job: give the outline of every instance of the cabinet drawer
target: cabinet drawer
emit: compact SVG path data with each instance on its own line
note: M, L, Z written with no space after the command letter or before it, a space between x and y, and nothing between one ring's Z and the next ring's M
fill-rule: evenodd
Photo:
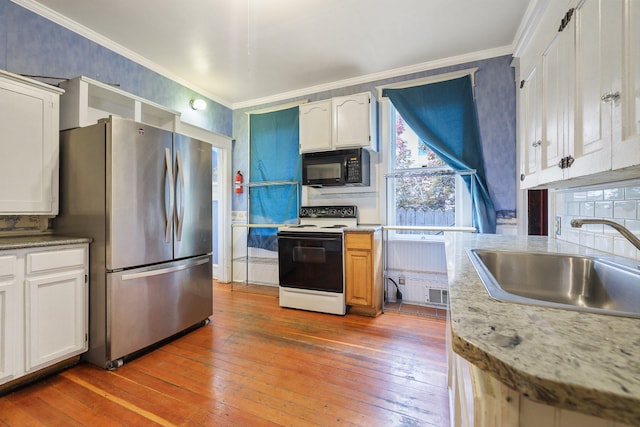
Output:
M372 249L372 237L371 233L347 233L345 236L347 249Z
M16 262L17 258L13 255L9 256L0 256L0 277L5 276L15 276L16 272Z
M85 250L82 248L74 248L72 249L66 249L62 250L33 253L27 255L27 274L29 274L58 269L76 266L83 266L85 262Z

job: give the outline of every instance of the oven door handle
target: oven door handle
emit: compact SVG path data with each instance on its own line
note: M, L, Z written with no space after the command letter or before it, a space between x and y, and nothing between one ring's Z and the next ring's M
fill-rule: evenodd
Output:
M318 237L300 236L296 236L282 235L282 234L277 237L280 239L300 240L321 241L341 241L340 236L332 237Z

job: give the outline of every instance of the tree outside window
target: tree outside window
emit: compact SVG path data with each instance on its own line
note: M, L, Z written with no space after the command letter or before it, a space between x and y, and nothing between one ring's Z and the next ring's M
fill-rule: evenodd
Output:
M394 189L396 225L437 226L455 226L455 195L456 178L451 169L422 141L415 134L400 115L395 113L395 170Z

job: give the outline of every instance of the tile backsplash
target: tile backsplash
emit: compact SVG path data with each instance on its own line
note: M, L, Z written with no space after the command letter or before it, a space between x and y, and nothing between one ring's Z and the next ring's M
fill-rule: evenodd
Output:
M640 251L633 246L614 229L608 226L597 224L585 225L579 229L571 227L570 221L575 218L598 218L612 220L624 226L636 235L640 235L640 180L633 180L586 187L558 190L554 192L555 216L561 216L561 226L560 235L556 234L556 238L592 248L616 255L640 260Z
M11 234L30 234L44 231L49 228L48 217L33 215L0 215L0 235Z

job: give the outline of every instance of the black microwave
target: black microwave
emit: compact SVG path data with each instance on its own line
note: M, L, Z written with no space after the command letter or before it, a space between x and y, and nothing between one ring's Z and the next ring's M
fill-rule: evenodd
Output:
M370 182L370 156L368 151L359 147L358 149L337 150L324 152L306 153L302 155L302 180L303 185L320 187L323 186L334 186L359 185L368 186Z

